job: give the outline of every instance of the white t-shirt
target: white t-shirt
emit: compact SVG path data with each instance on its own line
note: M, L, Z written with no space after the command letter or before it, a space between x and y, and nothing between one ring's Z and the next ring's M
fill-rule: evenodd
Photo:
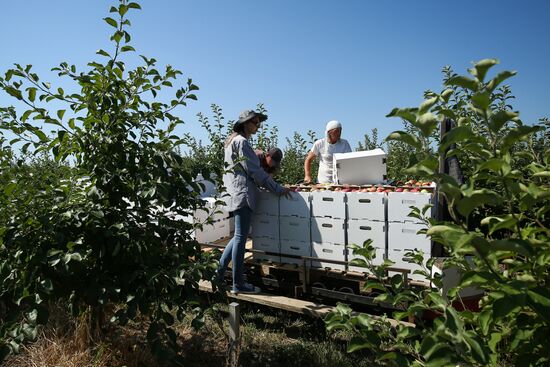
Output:
M347 140L343 139L339 139L336 143L332 144L328 143L327 138L316 140L311 150L311 151L315 156L319 157L318 183L333 183L333 153L344 153L351 152L352 150Z

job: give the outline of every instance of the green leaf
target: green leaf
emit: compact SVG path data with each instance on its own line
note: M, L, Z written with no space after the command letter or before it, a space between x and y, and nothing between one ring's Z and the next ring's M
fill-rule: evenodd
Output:
M491 100L489 93L485 92L481 92L483 93L478 93L474 94L471 98L472 103L475 108L485 111L489 109L490 106L492 101Z
M61 120L62 120L65 113L65 110L58 110L57 113L58 118Z
M513 317L516 312L520 310L522 304L519 300L518 296L511 296L507 295L503 297L496 300L493 304L493 314L495 319L500 318L504 318Z
M485 225L489 227L489 234L491 235L495 232L501 229L508 229L506 230L514 229L517 223L517 219L511 215L506 215L501 217L495 216L486 217L481 221L481 225Z
M489 358L489 354L486 348L485 349L480 338L474 335L470 335L469 333L463 333L463 337L465 341L468 345L473 353L472 354L475 360L485 366Z
M121 52L134 51L136 50L131 46L127 45L122 47L121 48Z
M4 89L8 94L14 97L19 100L22 100L23 98L21 91L15 88L10 86L6 86Z
M440 98L436 96L436 97L431 98L424 101L420 106L418 110L418 113L421 115L429 111L438 100Z
M37 89L33 87L29 87L31 88L28 88L28 99L32 102L34 102L36 97L36 93Z
M467 77L463 76L457 76L449 78L445 84L447 86L458 86L469 90L475 92L479 89L479 85L477 81Z
M401 109L399 108L395 108L385 117L399 117L411 123L415 123L416 119L417 109L413 108L405 108Z
M110 55L105 51L101 49L100 49L96 51L96 54L101 55L107 57L111 58L110 57Z
M529 256L533 255L533 248L531 244L527 241L514 238L507 238L509 239L498 240L490 242L491 246L491 250L498 251L508 251L519 254L525 256ZM504 221L500 223L506 223L507 226L514 227L518 221L514 218L512 218L508 221Z
M489 332L489 329L491 325L493 320L492 317L492 313L491 309L488 308L483 310L483 311L479 313L478 318L480 325L481 330L483 334L483 335L487 336Z
M417 126L422 132L423 136L427 137L431 135L432 131L437 127L438 123L437 117L432 113L428 112L419 116L415 123L413 125Z
M492 158L480 164L477 170L478 172L485 171L491 171L497 173L501 171L503 167L506 163L499 158Z
M104 215L103 211L99 210L93 210L95 211L91 211L91 214L95 217L99 219L103 218L104 216Z
M503 140L501 145L501 149L508 149L516 143L537 132L541 130L541 126L518 126L518 127L511 129L506 135Z
M448 304L444 297L437 293L433 292L429 293L428 293L427 297L437 308L441 310L445 310Z
M489 92L493 92L503 81L517 74L516 73L515 71L503 71L495 76L492 80L487 83L487 89Z
M104 21L108 24L115 28L119 27L118 26L118 24L113 18L107 17L103 19L105 20Z
M142 9L140 5L138 3L132 2L127 5L129 7L127 8L134 9Z
M479 81L483 83L487 72L492 66L499 64L499 61L496 59L483 59L476 63L475 62L474 68L468 70L472 75L476 77Z
M44 142L48 140L48 139L45 133L42 131L38 129L34 129L33 132L40 140L40 141Z
M119 7L118 12L121 17L123 17L126 13L128 10L129 9L127 5L121 4Z
M470 139L474 136L474 134L469 125L459 126L455 127L445 134L442 139L440 145L439 151L442 152L449 148L453 144Z
M490 272L484 271L466 271L462 276L460 282L460 286L463 288L471 286L485 286L493 283L498 281L498 279L495 275Z
M444 101L446 103L448 102L454 91L450 88L443 91L440 96Z
M490 129L494 132L498 132L507 122L515 119L518 117L518 113L507 110L501 110L490 116L489 121L489 125Z
M495 192L491 190L485 189L481 189L479 190L474 190L470 195L459 200L457 204L457 209L460 214L466 218L467 218L474 209L486 205L497 205L502 202L502 198Z
M421 335L421 331L418 329L414 327L410 327L406 326L399 329L397 334L398 338L402 339L406 339L414 337Z
M385 141L400 141L413 147L420 150L422 148L422 144L419 139L415 136L406 132L402 131L394 131L386 137Z
M355 352L362 349L371 348L372 345L366 340L360 337L356 336L355 336L350 340L347 351L350 353Z
M535 289L526 291L530 302L530 303L537 312L548 322L550 321L550 291L546 288L540 287Z

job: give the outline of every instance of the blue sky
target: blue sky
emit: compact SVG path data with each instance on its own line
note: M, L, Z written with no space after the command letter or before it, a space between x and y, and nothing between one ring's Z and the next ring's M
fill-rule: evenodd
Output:
M458 73L465 74L472 62L485 58L498 58L501 63L495 71L516 70L519 74L508 81L516 98L512 103L525 122L532 123L550 114L550 1L471 0L453 1L430 0L420 1L403 0L385 1L350 0L335 1L321 0L233 0L146 0L139 2L144 10L130 12L132 44L140 54L156 58L161 66L169 64L184 72L182 83L190 76L199 87L198 100L177 111L186 124L179 132L190 132L198 138L206 137L195 116L200 111L211 117L210 104L215 103L221 106L226 119L235 119L240 111L264 102L269 114L269 124L278 126L281 140L297 131L304 134L309 128L322 135L327 120L338 119L344 125L343 135L354 148L365 133L377 127L381 137L402 127L400 120L384 117L394 107L412 107L421 104L423 90L442 90L442 66L449 65ZM4 72L14 63L31 64L44 79L70 90L64 82L59 83L49 70L63 60L84 69L88 61L100 58L94 54L98 48L111 49L109 38L112 29L101 20L118 1L28 0L24 1L3 1L0 6L3 15L0 24L0 72ZM11 98L0 92L0 107L13 104ZM137 59L137 55L130 55L129 61Z

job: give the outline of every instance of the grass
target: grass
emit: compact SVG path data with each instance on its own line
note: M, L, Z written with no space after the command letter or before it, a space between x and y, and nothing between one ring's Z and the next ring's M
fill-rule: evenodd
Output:
M373 366L366 354L347 354L345 350L349 337L343 333L327 335L322 321L281 311L249 304L241 304L241 324L240 365L244 367L254 366L347 367ZM87 337L88 332L86 322L78 319L74 319L57 309L48 325L43 328L37 341L22 348L19 355L9 357L4 365L8 367L51 367L92 367L115 366L138 367L144 366L161 367L161 363L157 362L152 355L146 341L146 322L133 322L123 327L111 325L105 330L101 338L91 343ZM204 323L199 329L193 328L191 316L175 326L178 336L179 352L185 366L217 367L226 365L228 345L228 324L225 320L227 305L218 305L220 310L209 313L204 319Z

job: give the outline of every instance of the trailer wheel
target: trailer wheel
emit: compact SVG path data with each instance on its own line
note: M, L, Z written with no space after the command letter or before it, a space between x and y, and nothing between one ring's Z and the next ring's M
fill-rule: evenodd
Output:
M344 293L355 294L354 290L352 288L348 287L341 287L339 290L339 291Z

